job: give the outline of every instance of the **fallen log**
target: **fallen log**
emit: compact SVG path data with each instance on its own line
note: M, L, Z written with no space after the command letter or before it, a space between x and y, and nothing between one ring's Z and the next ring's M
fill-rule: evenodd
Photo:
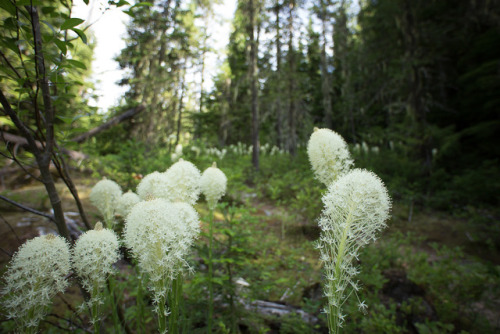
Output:
M72 141L79 143L83 142L89 138L125 120L133 117L144 110L146 108L142 105L137 106L137 107L130 109L123 113L119 115L114 117L108 121L88 131L73 138Z
M21 136L16 135L6 132L0 131L0 139L8 143L12 143L15 145L14 152L16 152L18 147L20 146L29 148L29 145L27 139ZM62 153L66 155L71 159L77 161L81 161L89 157L87 155L81 152L71 150L63 148L61 148ZM37 147L41 150L43 150L43 144L39 141L35 141Z
M296 308L292 306L261 300L255 300L248 304L242 301L241 301L245 309L253 311L263 315L276 317L280 318L284 316L295 314L301 317L304 322L311 324L315 324L319 323L318 318L300 309Z

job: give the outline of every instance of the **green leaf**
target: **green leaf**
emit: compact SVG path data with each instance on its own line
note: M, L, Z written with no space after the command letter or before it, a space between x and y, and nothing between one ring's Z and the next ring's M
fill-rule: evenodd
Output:
M14 127L15 126L11 119L9 117L1 116L0 117L0 124L1 126L5 126Z
M17 1L16 4L18 7L27 6L39 6L43 4L41 0L19 0L21 1Z
M54 27L48 22L44 20L41 21L45 24L52 30L54 36L55 34L56 36L56 32Z
M142 2L138 3L131 7L132 8L141 6L145 6L152 7L153 5L152 3L148 2Z
M74 118L72 117L57 115L56 114L56 118L60 119L62 121L67 124L71 124L74 120Z
M84 20L79 18L68 18L61 26L61 30L65 30L70 29L84 22ZM73 30L75 30L74 28Z
M85 70L87 69L86 65L83 63L79 61L72 59L66 59L67 62L75 67Z
M67 49L66 42L64 42L60 40L57 39L55 40L54 41L56 45L61 51L64 55L67 53Z
M78 35L81 39L84 44L87 44L87 38L85 34L82 30L76 28L72 28L71 30L78 34Z
M0 8L1 8L8 12L10 15L15 16L16 14L16 9L14 5L9 1L0 1Z

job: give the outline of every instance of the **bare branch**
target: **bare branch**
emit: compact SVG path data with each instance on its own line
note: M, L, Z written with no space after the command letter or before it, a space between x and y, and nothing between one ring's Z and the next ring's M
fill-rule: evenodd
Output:
M58 170L59 174L66 185L70 191L77 205L80 215L85 226L89 230L93 229L87 218L82 204L78 195L78 191L71 178L69 174L68 168L65 162L64 158L54 154L53 159L52 159L54 163ZM56 142L56 146L59 150L59 148Z
M0 195L0 199L4 200L4 201L25 211L47 218L53 222L56 222L54 217L53 216L37 210L31 208L19 203L12 200L2 195Z

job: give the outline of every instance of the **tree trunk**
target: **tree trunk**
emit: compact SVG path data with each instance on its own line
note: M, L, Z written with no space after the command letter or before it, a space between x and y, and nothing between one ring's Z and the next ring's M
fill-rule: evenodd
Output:
M252 143L253 147L252 154L252 163L255 169L259 171L259 125L258 102L257 79L257 57L258 53L255 35L256 21L256 5L254 0L249 0L249 28L248 26L250 41L250 67L251 89L251 99L252 121Z
M289 68L289 78L288 85L289 105L288 115L289 127L289 140L288 149L291 155L294 156L296 155L296 106L295 96L296 84L295 79L296 71L295 58L293 44L294 29L293 26L293 14L295 5L295 1L291 0L289 6L289 41L288 46Z
M332 120L332 111L331 90L329 78L327 58L326 51L327 40L326 35L326 30L327 10L326 5L323 0L321 2L321 9L322 33L322 37L321 64L322 95L323 95L324 121L326 127L331 129L333 125Z
M185 79L184 77L185 73L185 69L181 70L181 76L180 80L181 80L180 94L178 111L177 128L175 145L173 146L177 146L180 140L180 135L182 123L182 112L184 107L183 102L185 91Z
M276 59L277 67L276 71L277 75L277 94L275 102L276 106L277 121L276 125L277 137L277 146L282 149L284 145L283 122L284 124L283 115L283 108L281 100L282 88L282 74L281 57L282 59L281 50L281 46L280 15L281 6L278 0L275 5L274 9L276 17Z

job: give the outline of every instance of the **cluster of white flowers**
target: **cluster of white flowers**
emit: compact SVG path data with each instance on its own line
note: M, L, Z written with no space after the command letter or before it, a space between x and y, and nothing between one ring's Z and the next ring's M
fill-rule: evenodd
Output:
M212 167L207 168L203 173L200 180L200 184L201 190L205 197L207 201L209 207L212 211L214 209L217 203L222 197L225 194L227 182L227 179L225 175L221 170L217 168L215 161Z
M346 143L340 135L329 129L319 129L315 128L310 138L307 149L309 159L316 177L319 181L328 186L340 176L346 173L351 167L353 163Z
M308 143L308 154L317 178L328 186L328 191L323 197L324 209L319 220L321 231L318 247L320 251L320 257L325 269L325 295L328 300L328 306L324 309L328 316L330 332L337 332L338 328L342 326L345 317L340 310L352 290L359 291L359 284L354 278L359 272L359 267L352 261L358 258L360 248L375 240L379 231L386 227L385 221L388 219L391 202L387 191L383 183L378 176L371 172L359 169L349 170L353 163L351 159L345 142L341 136L328 129L315 130ZM366 304L360 301L360 309L366 308Z
M190 162L180 159L177 163L173 164L165 173L154 172L145 176L139 184L137 188L137 193L141 200L148 200L158 198L163 198L171 202L185 202L194 205L198 199L200 191L199 182L201 175L198 169Z
M134 205L141 201L140 197L136 194L129 190L129 191L123 194L119 199L116 205L116 213L121 216L125 218L128 214Z
M98 222L94 230L90 230L81 235L75 244L73 251L73 267L80 278L83 286L90 294L91 298L89 302L90 306L94 304L102 305L103 301L100 297L101 292L105 287L106 279L113 271L112 265L119 259L119 243L115 232L109 229L103 229L102 223Z
M187 266L185 258L199 232L199 220L196 211L186 203L173 203L161 198L140 202L133 207L127 218L124 233L125 241L138 261L141 271L148 274L150 286L157 302L166 295L169 283Z
M190 149L195 153L196 157L200 157L198 156L200 155L202 151L201 148L198 147L193 145Z
M207 148L206 151L206 155L211 156L217 157L219 160L223 160L225 156L227 153L227 149L223 148L225 149L220 150L217 148Z
M3 306L7 312L7 317L15 319L21 327L35 331L39 323L47 313L53 298L56 294L65 290L68 285L66 278L70 270L70 252L68 243L61 237L48 234L30 240L23 244L12 258L4 277L5 285L2 291L4 298Z
M122 195L122 191L119 185L115 182L104 178L95 185L92 189L89 197L92 204L99 209L104 218L105 222L108 227L112 227L114 223L114 215L117 202Z

